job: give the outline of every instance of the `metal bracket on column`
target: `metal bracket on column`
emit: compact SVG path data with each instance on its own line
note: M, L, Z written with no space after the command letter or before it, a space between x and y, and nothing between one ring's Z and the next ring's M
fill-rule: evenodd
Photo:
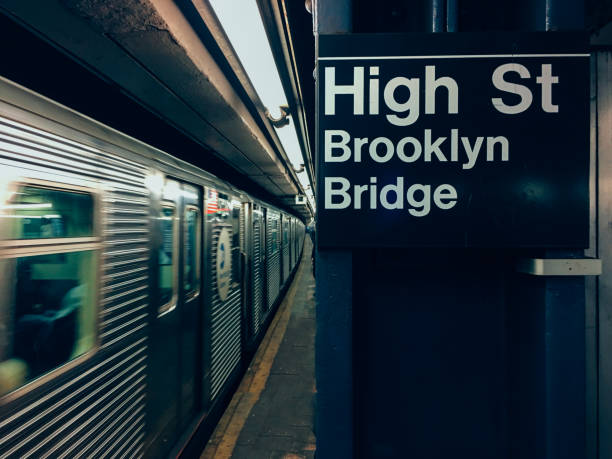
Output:
M567 259L522 258L517 261L516 270L519 272L536 276L596 276L602 274L602 263L601 259L593 258Z

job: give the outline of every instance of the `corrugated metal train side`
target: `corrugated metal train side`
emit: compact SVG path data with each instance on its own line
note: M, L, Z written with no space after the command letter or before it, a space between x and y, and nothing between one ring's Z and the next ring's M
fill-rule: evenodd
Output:
M214 422L266 329L300 259L304 236L304 222L279 208L248 195L204 171L109 128L5 80L0 80L0 457L162 457L179 450L196 426Z

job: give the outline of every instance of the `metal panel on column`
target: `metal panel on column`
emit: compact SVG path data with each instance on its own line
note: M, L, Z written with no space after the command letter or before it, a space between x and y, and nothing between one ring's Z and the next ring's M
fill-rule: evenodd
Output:
M612 228L609 224L612 220L612 139L610 135L610 126L612 126L612 52L608 51L598 53L597 66L598 91L597 106L597 119L599 130L596 141L598 150L599 216L598 241L599 255L602 259L604 275L600 277L598 293L599 297L599 385L599 424L600 458L612 457L612 361L610 357L612 346L612 278L610 274L612 267Z

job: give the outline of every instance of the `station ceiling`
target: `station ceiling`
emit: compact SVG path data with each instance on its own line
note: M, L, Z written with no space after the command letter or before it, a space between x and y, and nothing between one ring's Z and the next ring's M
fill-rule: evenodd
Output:
M206 0L181 1L171 2L164 0L46 0L35 5L19 0L3 0L0 4L2 12L78 62L107 82L117 86L132 99L191 139L216 155L241 175L247 178L285 206L292 209L308 221L314 213L310 206L296 204L295 196L304 192L261 102ZM304 109L290 35L286 28L288 21L284 15L283 2L271 0L259 2L277 63L285 66L280 72L290 103L300 142L310 156L314 120L309 124L306 114L314 102L312 80L307 83L306 94L310 100L308 109ZM311 21L304 9L300 28ZM307 168L312 175L312 162L309 156ZM299 53L305 53L300 42L296 48ZM195 164L207 170L206 164Z
M295 194L304 194L296 175L255 91L214 14L207 0L47 0L33 4L19 0L1 0L0 10L17 22L106 81L120 88L129 97L214 155L268 194L300 214L308 221L314 212L309 206L295 205ZM314 185L315 95L314 73L315 57L312 17L302 0L257 0L297 130L301 146L306 155L305 166ZM408 9L406 0L353 0L353 25L356 32L418 31L425 26L424 17L430 1L413 1ZM516 17L520 9L515 0L492 3L478 0L460 1L460 26L502 29L527 26L528 17ZM602 43L609 44L612 33L609 29L612 0L586 0L586 26ZM199 163L192 156L187 159L208 170L207 163ZM524 6L536 0L516 0Z

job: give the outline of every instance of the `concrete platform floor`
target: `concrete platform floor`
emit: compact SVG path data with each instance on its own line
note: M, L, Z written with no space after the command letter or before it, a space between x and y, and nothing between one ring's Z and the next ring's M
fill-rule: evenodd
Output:
M314 298L314 281L310 256L313 245L307 235L302 259L294 280L286 295L237 391L202 454L200 459L314 459L316 445L313 431L314 421L315 379L314 374L315 303Z

